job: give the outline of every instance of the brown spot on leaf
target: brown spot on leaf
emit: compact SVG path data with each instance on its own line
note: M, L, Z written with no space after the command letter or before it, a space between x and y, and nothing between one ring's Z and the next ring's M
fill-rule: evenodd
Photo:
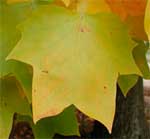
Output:
M106 85L105 87L104 85L104 89L107 89Z
M86 32L90 32L90 28L86 26L80 25L78 27L78 31L83 33Z
M87 27L81 27L80 30L80 32L90 32L90 29Z
M46 70L42 70L42 72L48 74L48 71Z
M84 29L82 28L79 30L82 32L84 32Z

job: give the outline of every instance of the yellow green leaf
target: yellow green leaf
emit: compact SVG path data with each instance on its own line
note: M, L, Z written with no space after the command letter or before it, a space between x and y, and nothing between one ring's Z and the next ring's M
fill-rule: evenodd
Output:
M119 76L118 80L118 84L124 96L126 96L130 89L135 85L138 80L138 76L136 75L122 75L120 76Z
M30 106L26 98L23 94L22 89L21 89L19 84L15 79L14 77L10 77L6 79L1 79L0 82L0 137L1 139L5 139L9 137L9 134L11 130L13 121L13 117L14 113L19 113L25 115L31 115L31 111Z
M145 43L144 41L136 41L136 47L134 48L132 54L133 52L133 56L137 65L139 68L142 74L145 79L150 79L150 71L146 57L146 54L148 50L148 48ZM121 90L124 95L125 96L126 96L129 90L137 83L138 77L137 75L123 75L119 76L118 80L118 84Z
M74 106L69 106L71 107L66 108L63 112L58 115L51 117L49 117L42 119L35 124L34 124L32 119L30 118L32 117L19 115L17 117L17 121L28 121L33 130L34 136L37 139L49 139L53 138L53 137L56 133L59 134L67 136L76 135L80 135L79 130L78 123L76 118L76 114L75 110L76 110Z
M134 61L132 53L134 46L129 36L126 28L118 18L112 14L102 13L89 15L87 14L82 15L76 12L69 11L65 7L49 6L43 6L33 13L34 14L19 27L22 33L22 38L17 45L8 56L7 59L14 59L22 61L33 66L33 89L32 87L33 117L35 123L40 119L46 117L56 115L72 104L73 104L83 112L89 116L98 120L104 124L111 131L113 119L115 111L116 81L117 83L118 74L141 74Z
M149 48L150 47L146 46L144 41L140 41L138 42L137 40L137 45L133 50L133 56L137 65L139 68L142 74L145 79L150 79L150 69L148 65L148 63L146 57L147 52Z
M15 60L11 60L7 61L5 59L10 52L17 43L21 37L20 31L17 29L16 28L17 24L20 22L25 20L28 16L31 11L31 4L27 3L23 3L17 4L8 5L3 2L0 3L1 7L0 18L2 22L0 22L0 78L9 77L6 75L11 75L15 76L17 80L21 83L24 91L30 103L31 103L31 95L32 89L31 85L32 81L32 67L26 64Z

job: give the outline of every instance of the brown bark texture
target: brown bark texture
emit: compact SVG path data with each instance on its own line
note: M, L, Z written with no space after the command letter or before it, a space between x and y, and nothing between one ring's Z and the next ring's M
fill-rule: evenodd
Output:
M146 121L146 117L144 111L144 103L143 86L143 82L141 78L140 78L137 83L129 92L126 98L122 95L121 91L118 86L117 92L116 105L116 112L113 125L112 134L112 138L115 139L150 139L150 131L148 127L148 125Z

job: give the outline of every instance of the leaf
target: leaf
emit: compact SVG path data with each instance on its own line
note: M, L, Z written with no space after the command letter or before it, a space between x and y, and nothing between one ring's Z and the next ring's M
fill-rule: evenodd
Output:
M84 12L89 14L93 14L101 12L110 12L110 9L108 5L105 1L106 0L66 0L66 7L69 9L80 12ZM57 0L53 1L56 2L54 3L60 6L65 6L62 3L62 1L65 1L65 0Z
M148 51L148 47L146 45L144 41L134 40L136 41L136 45L137 45L133 50L133 56L137 65L141 71L144 78L145 79L150 79L150 71L146 57L147 51ZM118 84L121 90L124 95L125 96L126 96L129 90L137 83L138 77L137 75L123 75L119 76L118 80Z
M128 91L136 84L138 80L138 76L136 75L122 75L120 76L119 76L118 80L118 84L124 96L127 96Z
M140 16L145 14L145 8L147 1L148 0L106 0L106 1L110 7L112 11L121 17L122 20L123 18L123 20L127 18L127 16Z
M128 26L130 35L134 38L138 39L139 40L143 40L147 41L148 40L147 35L144 28L144 15L140 16L128 16L124 22L127 26Z
M145 18L145 29L147 33L149 40L150 42L150 11L149 13L150 9L150 0L148 0L146 9Z
M103 12L112 12L120 16L120 17L128 27L130 32L130 35L134 38L136 38L142 40L146 40L147 42L147 37L144 28L144 19L146 3L147 0L126 0L119 1L117 0L82 0L74 1L76 0L71 0L70 5L73 5L68 7L68 8L73 7L70 9L75 9L77 5L78 9L78 11L83 12L85 12L89 14L93 14ZM73 2L74 4L74 5L72 4Z
M0 117L0 123L1 121L0 128L0 138L4 138L4 139L9 137L9 133L10 134L13 121L13 113L8 113L7 111L3 110L3 113ZM5 124L4 122L5 120Z
M110 7L113 13L117 14L128 27L130 32L130 35L134 38L136 38L142 40L147 40L147 37L144 28L144 21L145 11L147 0L106 0L106 1Z
M139 68L142 74L145 79L150 79L150 69L148 65L148 62L146 58L147 50L148 52L149 47L147 47L144 41L137 41L137 45L134 49L133 52L133 56L137 65Z
M6 75L14 75L18 81L22 84L24 91L25 92L30 103L31 103L31 92L32 86L31 88L32 80L32 67L24 63L13 60L10 60L6 62L5 58L10 52L19 40L21 36L20 32L16 29L16 25L21 21L25 20L30 12L31 12L31 5L25 3L13 5L7 5L3 3L1 3L2 9L0 13L0 19L2 19L2 22L0 22L0 34L1 38L0 49L1 53L0 54L0 78L4 78L8 76Z
M73 106L71 106L66 109L60 114L56 116L52 117L48 117L41 120L36 123L38 124L34 124L32 120L29 116L21 116L19 115L17 119L19 121L28 121L30 124L34 133L35 138L40 139L44 138L48 139L53 137L56 133L67 136L74 135L79 135L79 132L78 125L75 112L75 107Z
M14 59L22 61L33 66L33 86L32 90L33 108L33 118L35 123L40 119L46 117L56 115L61 112L65 108L72 104L73 104L87 115L100 121L110 130L111 130L115 109L115 103L116 85L118 74L140 74L139 70L135 64L132 55L132 51L134 46L125 27L116 16L109 14L101 14L89 15L85 14L82 16L78 13L70 11L62 7L48 6L42 6L25 22L19 27L22 32L22 38L17 45L8 56L7 59Z
M8 138L9 134L11 130L13 119L13 117L14 113L18 113L22 114L31 115L30 105L28 103L27 99L21 94L23 94L22 90L18 84L14 77L9 77L11 78L7 78L7 80L0 79L0 90L1 88L0 95L0 138Z

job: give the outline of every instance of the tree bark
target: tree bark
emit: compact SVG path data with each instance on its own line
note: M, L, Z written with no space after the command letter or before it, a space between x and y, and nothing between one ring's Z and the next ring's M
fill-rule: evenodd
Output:
M137 83L129 92L126 98L122 95L121 91L118 86L117 92L116 105L116 112L115 116L114 121L112 132L112 138L115 139L150 139L150 132L147 126L146 121L144 110L144 105L143 86L143 82L141 78L140 78Z

